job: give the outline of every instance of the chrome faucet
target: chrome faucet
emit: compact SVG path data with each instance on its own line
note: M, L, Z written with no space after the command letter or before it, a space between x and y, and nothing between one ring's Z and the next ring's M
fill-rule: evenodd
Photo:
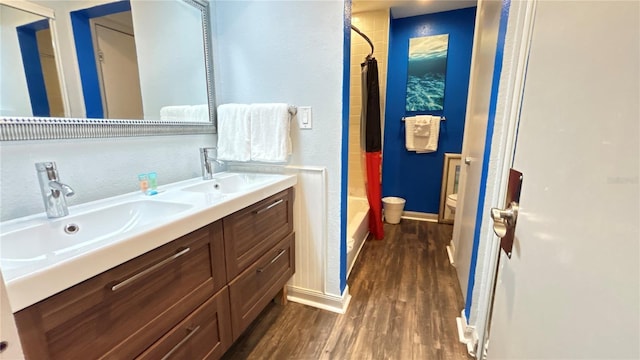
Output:
M59 178L55 162L41 162L35 164L40 185L40 188L46 212L48 218L56 218L68 215L68 209L65 197L66 198L74 195L74 190L69 186L61 182Z
M226 162L216 159L217 155L217 147L205 147L200 149L200 153L202 173L203 179L207 180L212 178L215 173L226 170Z

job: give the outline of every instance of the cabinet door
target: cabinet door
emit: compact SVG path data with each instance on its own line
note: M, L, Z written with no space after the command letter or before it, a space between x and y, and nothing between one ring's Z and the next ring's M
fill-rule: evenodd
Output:
M232 341L228 291L225 287L188 317L137 358L137 360L180 359L189 359L193 360L206 359L219 359L229 347Z
M228 216L223 219L227 273L227 280L230 281L234 278L293 230L293 189L288 189Z
M217 222L149 252L16 313L16 320L26 356L32 360L51 359L93 359L100 358L125 359L137 356L225 285L222 230L221 223Z
M229 284L233 337L234 341L260 313L272 298L273 299L295 272L295 247L294 234L292 233L267 252L233 281Z

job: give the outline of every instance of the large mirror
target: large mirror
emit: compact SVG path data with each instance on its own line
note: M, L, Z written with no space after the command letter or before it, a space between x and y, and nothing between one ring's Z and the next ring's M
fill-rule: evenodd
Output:
M0 4L0 73L2 77L0 84L0 116L34 116L47 117L51 116L64 117L68 111L68 106L60 79L59 64L52 35L53 12L47 8L30 5L28 11Z
M0 140L16 140L36 138L124 136L215 132L212 56L210 50L209 2L197 0L36 0L0 0L2 69L3 78L0 96ZM46 59L51 65L45 69L46 60L35 61L29 60L19 33L27 30L35 33L32 53L42 53L45 48L41 43L50 45ZM20 80L6 82L3 75L9 72ZM58 82L40 79L57 78ZM5 91L8 86L15 91Z

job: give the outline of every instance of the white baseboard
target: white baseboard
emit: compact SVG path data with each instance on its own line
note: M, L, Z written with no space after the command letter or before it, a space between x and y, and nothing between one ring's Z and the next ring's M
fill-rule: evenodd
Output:
M316 291L295 287L288 284L288 290L287 299L291 301L333 312L343 314L346 312L351 299L347 285L342 295L343 296L338 296L326 294Z
M408 211L404 211L401 217L401 218L422 221L434 222L438 223L438 214L425 213L419 212Z
M451 265L455 267L455 260L454 262L455 256L455 246L452 239L450 242L450 243L446 248L448 257L451 264Z
M462 343L466 345L468 353L471 357L476 357L476 349L478 341L478 336L475 327L468 325L464 310L464 308L461 313L461 317L457 317L456 320L458 330L459 340Z

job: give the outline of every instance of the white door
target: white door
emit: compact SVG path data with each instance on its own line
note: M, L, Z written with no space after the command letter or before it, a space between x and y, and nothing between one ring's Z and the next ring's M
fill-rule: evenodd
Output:
M488 359L640 359L640 251L639 212L640 72L640 1L538 1L537 5L513 167L524 175L513 255L509 260L502 251L488 347Z
M455 251L455 263L461 290L466 300L473 248L476 220L487 128L489 115L489 108L496 50L502 4L501 0L481 0L478 4L477 16L475 30L467 110L462 151L462 162L460 184L453 235L453 243ZM468 160L465 166L465 159Z
M105 107L104 112L105 118L120 119L144 119L143 114L138 66L136 52L134 36L130 34L98 24L95 24L95 31L99 56L98 61Z

